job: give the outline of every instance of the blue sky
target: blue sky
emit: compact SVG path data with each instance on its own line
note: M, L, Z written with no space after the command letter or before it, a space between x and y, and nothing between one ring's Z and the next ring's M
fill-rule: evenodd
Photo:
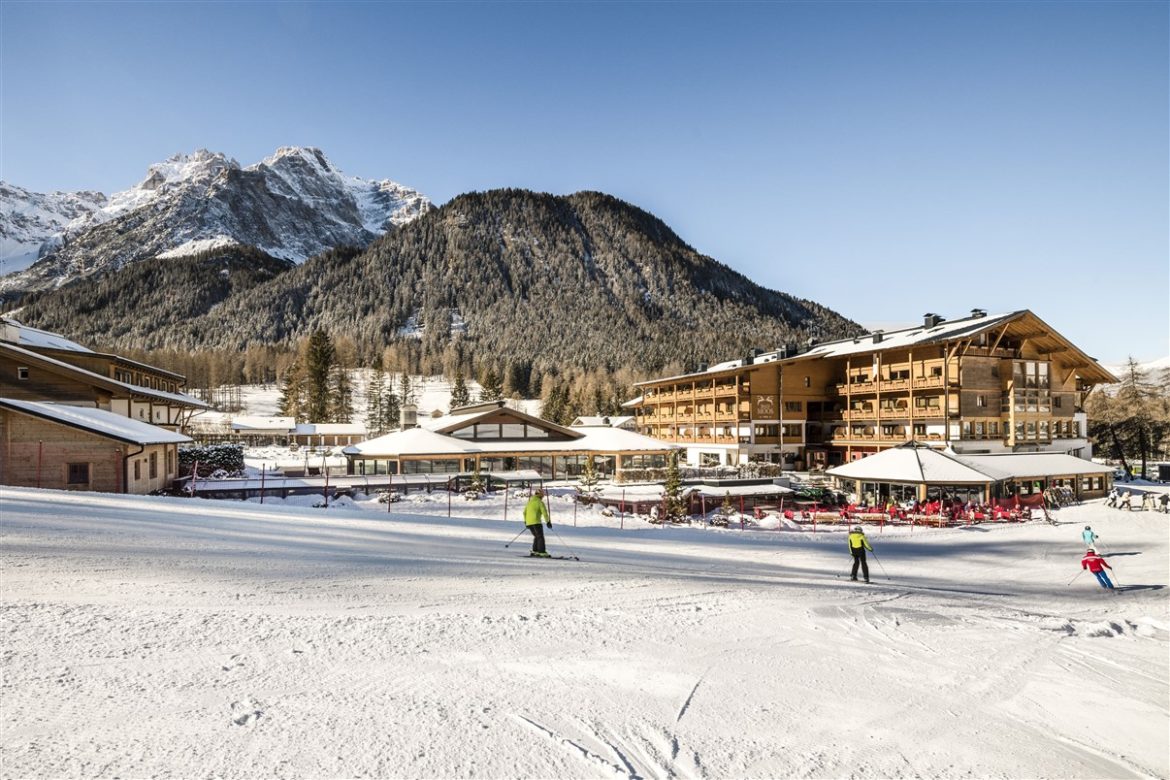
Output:
M658 215L694 247L772 288L817 301L869 326L914 322L927 310L956 318L974 306L995 311L1029 308L1103 362L1170 356L1170 4L1163 2L857 3L23 3L0 4L0 178L34 190L123 189L141 180L148 165L180 151L209 147L250 165L284 145L317 145L348 174L400 181L441 203L462 192L510 186L559 193L588 189L609 192Z

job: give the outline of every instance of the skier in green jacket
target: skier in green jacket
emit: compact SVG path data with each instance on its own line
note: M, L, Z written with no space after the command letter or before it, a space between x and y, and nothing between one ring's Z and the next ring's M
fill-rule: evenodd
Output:
M856 582L859 565L860 565L866 583L870 583L868 565L865 550L873 551L873 549L860 526L855 526L848 535L848 544L853 560L851 575L851 580Z
M523 515L526 527L534 536L531 555L537 557L552 557L546 552L543 528L541 526L542 520L548 528L552 527L549 512L543 500L544 493L541 488L537 488L525 506Z

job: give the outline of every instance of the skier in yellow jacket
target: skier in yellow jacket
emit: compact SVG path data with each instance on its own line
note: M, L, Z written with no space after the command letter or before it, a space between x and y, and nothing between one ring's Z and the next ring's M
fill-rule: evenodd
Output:
M848 536L848 544L853 560L851 575L851 580L856 582L859 564L862 570L864 582L870 583L868 565L866 555L866 550L872 551L873 549L860 526L854 526Z
M531 555L537 557L551 557L546 551L543 529L541 525L542 519L546 527L551 528L551 519L547 508L543 501L543 492L542 488L537 488L525 506L523 514L526 527L534 536Z

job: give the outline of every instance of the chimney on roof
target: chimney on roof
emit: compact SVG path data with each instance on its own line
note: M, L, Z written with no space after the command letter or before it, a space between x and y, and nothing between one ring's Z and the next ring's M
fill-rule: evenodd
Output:
M402 430L405 430L417 427L417 406L410 404L403 404L400 410L400 426Z
M705 361L698 364L698 373L706 372L708 369L708 365Z
M986 310L976 308L971 310L971 318L980 318L985 317L987 313Z
M878 344L883 341L884 333L882 330L877 330L872 333L872 340L874 344Z
M814 336L808 338L807 343L807 347L811 350L818 342L817 338Z
M934 313L926 313L924 316L924 328L929 329L935 327L944 321L944 318Z

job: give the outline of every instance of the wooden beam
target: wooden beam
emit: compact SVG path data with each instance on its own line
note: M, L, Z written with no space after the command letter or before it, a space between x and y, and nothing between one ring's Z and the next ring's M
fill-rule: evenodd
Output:
M1006 323L1003 327L991 348L991 351L995 351L998 347L1006 333L1010 324L1011 323Z

